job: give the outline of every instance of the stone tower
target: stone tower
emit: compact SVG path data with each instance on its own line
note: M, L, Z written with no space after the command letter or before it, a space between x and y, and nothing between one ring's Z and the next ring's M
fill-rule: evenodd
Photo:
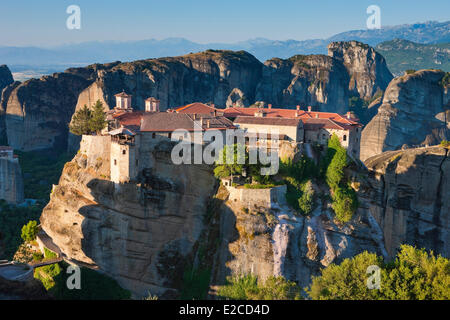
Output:
M115 110L131 111L133 110L131 104L131 100L132 96L127 94L124 92L120 93L115 95L116 99L116 105Z
M145 100L145 111L148 112L159 112L160 110L159 105L160 107L160 101L153 97L151 97Z

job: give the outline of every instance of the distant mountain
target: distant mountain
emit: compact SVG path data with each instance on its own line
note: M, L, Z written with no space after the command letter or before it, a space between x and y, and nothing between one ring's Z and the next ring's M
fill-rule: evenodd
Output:
M421 44L405 40L395 39L395 40L384 42L377 45L376 50L384 56L391 72L395 75L401 75L406 70L435 69L440 69L447 72L450 72L450 43L432 44Z
M279 41L260 38L230 44L224 43L199 44L182 38L170 38L162 40L152 39L148 40L123 42L117 41L99 41L65 45L49 48L25 47L0 47L0 64L8 64L13 72L22 72L33 69L37 66L48 66L48 70L52 72L56 70L61 71L71 66L77 66L95 63L102 63L120 60L125 61L172 56L176 56L209 49L244 50L252 54L262 62L273 57L287 58L297 54L327 54L327 44L333 41L340 41L357 40L374 46L382 42L398 38L425 44L432 44L450 42L450 21L445 22L431 22L394 26L388 26L378 30L354 30L338 34L326 39L317 39L300 41L294 40Z

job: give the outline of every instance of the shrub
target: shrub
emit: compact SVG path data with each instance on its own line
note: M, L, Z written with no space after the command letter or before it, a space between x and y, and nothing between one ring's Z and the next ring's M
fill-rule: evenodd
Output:
M352 217L358 206L358 203L356 195L353 189L349 188L350 187L344 188L338 187L334 189L332 196L333 203L332 204L333 209L336 215L337 220L341 222L348 222Z
M39 230L37 221L32 220L34 221L29 221L27 224L22 227L21 234L21 238L26 242L34 241Z
M300 294L300 290L294 282L288 281L282 277L270 277L263 283L259 282L257 276L249 274L251 275L228 277L226 285L220 287L218 291L218 296L225 299L240 300L297 300L301 298Z
M321 276L313 277L310 287L305 290L312 299L323 300L343 300L347 299L356 300L371 300L375 299L402 300L450 300L450 261L442 256L435 256L432 252L428 253L423 249L417 249L408 245L402 245L396 259L393 263L385 264L382 258L373 253L364 252L350 259L344 259L340 265L331 264L321 271ZM369 289L367 283L369 276L367 270L370 265L380 266L380 289Z
M442 140L440 144L440 146L442 146L444 148L450 148L450 141L444 140Z
M302 189L303 194L302 195L298 200L299 209L306 215L310 214L314 208L314 201L315 193L312 184L311 180L308 180L304 185Z

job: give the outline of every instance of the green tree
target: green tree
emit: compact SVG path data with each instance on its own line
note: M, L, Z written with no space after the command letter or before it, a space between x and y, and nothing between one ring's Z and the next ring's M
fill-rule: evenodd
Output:
M350 259L344 259L340 265L332 264L322 270L321 275L313 278L310 287L305 290L312 299L323 300L356 300L371 300L375 299L392 300L427 300L450 299L450 261L442 256L435 256L432 252L428 253L423 249L417 249L408 245L402 245L394 263L385 264L382 258L373 253L364 252ZM368 289L367 282L370 276L367 272L368 267L373 265L380 267L380 289Z
M303 194L302 195L298 200L299 208L303 213L303 214L307 215L311 213L314 208L314 199L315 193L312 184L311 180L309 180L303 185L302 190Z
M295 282L289 281L282 277L276 277L272 276L267 278L264 282L258 280L258 278L254 275L249 274L249 275L229 277L228 276L226 285L220 287L218 291L218 296L225 299L240 300L296 300L301 299L300 290Z
M402 245L401 248L393 265L387 266L385 276L382 282L382 288L383 298L387 299L404 300L450 300L450 261L442 256L434 256L433 252L428 253L423 249L417 249L408 245Z
M39 230L37 221L32 220L34 221L29 221L27 224L22 227L21 234L22 239L27 242L34 241Z
M91 115L90 123L89 127L91 132L95 132L98 134L104 129L107 123L106 118L106 114L104 111L103 105L101 101L97 99L97 101L93 107Z
M84 135L91 134L92 132L91 127L92 111L85 104L85 106L76 112L69 127L71 133L75 134L76 135Z
M232 175L241 175L247 161L247 155L245 150L243 156L244 156L244 160L238 159L238 151L240 147L236 144L232 145L225 145L220 154L218 159L215 164L214 175L219 178L223 178L228 177ZM227 152L232 152L232 157L231 161L228 161L227 156ZM246 146L243 146L244 150Z
M348 163L348 158L346 149L341 146L339 139L334 133L329 141L327 155L331 160L328 165L326 171L326 181L330 188L331 192L331 196L333 201L332 206L338 220L342 222L348 222L358 207L358 203L356 195L353 189L346 183L345 178L344 170Z

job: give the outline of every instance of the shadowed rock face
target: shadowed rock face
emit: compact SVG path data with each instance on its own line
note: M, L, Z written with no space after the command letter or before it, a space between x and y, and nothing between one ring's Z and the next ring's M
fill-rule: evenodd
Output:
M394 257L400 244L410 244L433 251L446 257L450 257L450 151L441 147L430 147L397 151L389 151L368 159L364 162L369 170L368 179L359 194L361 209L366 210L373 216L383 231L385 246L390 257Z
M297 104L303 107L311 105L317 107L318 110L342 113L348 111L348 100L349 96L348 91L349 76L345 68L342 63L330 57L323 55L315 55L305 56L299 55L285 60L276 58L266 61L263 73L263 77L258 85L256 93L256 100L269 102L277 106L281 106L289 108L295 108Z
M371 47L360 42L354 41L348 42L333 42L328 45L328 55L342 62L346 68L350 76L349 88L351 95L356 95L365 100L371 99L378 91L384 91L393 77L387 66L384 58Z
M0 92L7 86L12 83L14 82L12 75L9 69L6 65L0 65Z
M156 147L154 152L141 153L142 157L152 159L153 166L146 174L142 173L138 182L123 184L115 184L109 180L110 168L109 152L106 146L94 146L86 153L82 141L81 150L70 163L66 164L59 183L53 190L49 204L44 209L40 219L43 229L68 258L100 269L117 280L121 286L140 296L148 296L148 291L163 298L171 296L181 288L184 269L193 261L193 250L203 231L207 204L215 189L215 179L210 166L202 165L173 165L170 158L171 144L162 143Z
M398 150L404 145L414 146L438 144L443 139L448 138L449 132L448 106L445 102L447 90L439 83L444 75L442 71L431 70L424 70L393 79L385 92L382 104L378 109L378 113L362 131L361 142L361 161L388 150Z

